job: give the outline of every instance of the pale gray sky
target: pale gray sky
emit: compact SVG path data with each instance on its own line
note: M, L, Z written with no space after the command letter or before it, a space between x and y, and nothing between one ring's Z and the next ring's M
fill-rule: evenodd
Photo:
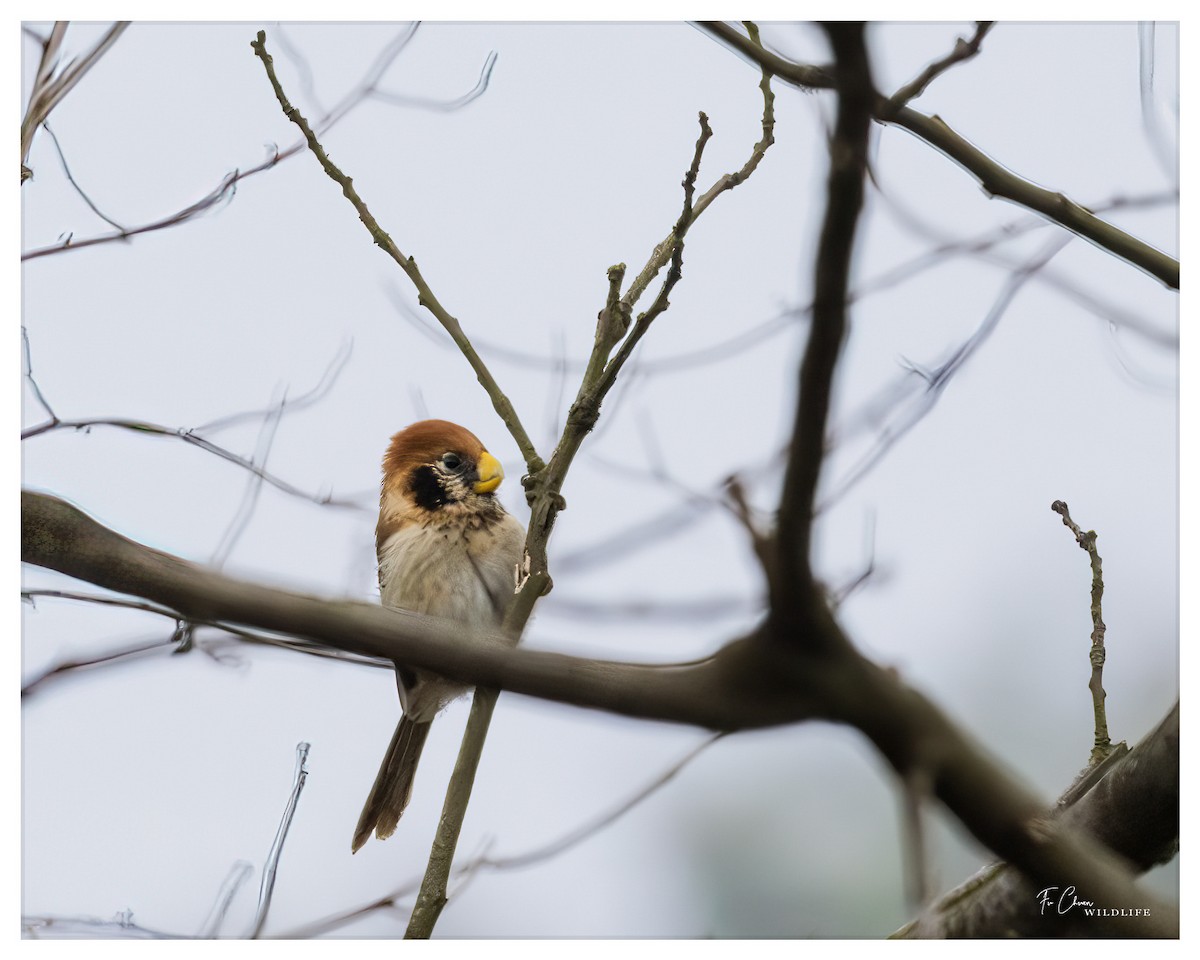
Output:
M851 580L873 556L877 574L841 611L855 642L922 689L1049 799L1072 779L1090 749L1088 563L1048 505L1065 498L1080 525L1097 529L1105 568L1110 730L1133 743L1159 722L1177 691L1177 350L1177 296L1153 279L1076 238L1024 287L927 416L844 495L841 483L917 402L909 367L936 367L983 323L1013 272L1064 233L1042 224L974 256L954 253L860 299L841 369L819 537L819 571L833 587ZM518 454L462 357L412 322L415 294L307 151L243 182L220 209L183 226L25 263L22 312L38 384L61 418L126 417L191 428L311 389L347 344L352 352L326 397L278 422L266 467L302 490L354 498L364 509L339 511L264 487L225 568L251 579L322 594L374 597L373 514L379 459L391 433L427 415L471 427L509 468L502 499L524 521ZM699 184L741 166L758 135L762 100L753 68L687 24L425 23L383 77L381 88L414 97L453 99L473 87L491 51L498 54L486 93L456 113L366 101L321 138L375 214L472 337L547 455L591 340L611 263L639 268L676 219L701 109L714 127ZM194 933L235 860L261 866L289 789L296 741L311 741L310 777L284 854L269 933L376 899L421 872L468 706L458 702L436 724L399 833L350 857L350 832L399 709L389 672L242 647L222 663L199 652L86 672L48 685L24 703L24 913L109 917L122 909L153 929ZM551 552L556 591L541 605L527 643L581 655L663 662L707 654L754 622L761 585L743 530L711 501L730 472L742 471L760 508L772 507L805 324L786 313L808 302L832 98L776 85L776 142L751 180L720 198L689 233L683 278L570 476ZM439 936L878 936L907 919L892 775L857 733L813 724L726 738L646 803L572 851L532 868L481 873L444 912ZM313 120L352 89L404 25L134 24L50 118L75 179L104 214L129 227L175 212L295 138L249 45L261 26L291 99ZM1178 31L1170 25L1000 23L977 58L941 76L913 106L941 118L1015 172L1088 206L1155 196L1159 201L1105 214L1115 224L1177 256L1176 174L1161 159L1176 150ZM506 696L500 701L459 852L513 855L565 834L655 778L706 735ZM67 498L124 535L197 561L211 560L249 485L246 472L180 442L98 427L25 441L23 483ZM901 129L873 129L874 177L854 274L863 288L935 247L1035 220L1019 207L986 197L967 173ZM24 613L24 678L59 660L169 633L169 624L130 613L46 600ZM110 232L67 182L50 137L39 133L29 159L36 178L23 187L23 250ZM874 25L868 34L878 87L889 92L949 50L970 23ZM674 514L692 497L697 519L632 553L597 555L593 548L632 524ZM699 617L605 618L578 605L729 600ZM952 826L935 837L943 885L960 881L985 857ZM763 34L783 54L827 60L814 28L774 23ZM246 456L259 442L261 419L211 435ZM379 913L342 934L399 936L404 919ZM256 879L237 901L226 933L239 934L251 913ZM894 387L883 422L862 433L863 411ZM104 25L72 26L67 51L86 50ZM1155 68L1144 111L1138 51L1150 48ZM25 585L87 589L30 569ZM23 98L37 58L24 38ZM26 389L25 426L45 418ZM736 338L784 316L748 347ZM1174 866L1155 880L1172 891Z

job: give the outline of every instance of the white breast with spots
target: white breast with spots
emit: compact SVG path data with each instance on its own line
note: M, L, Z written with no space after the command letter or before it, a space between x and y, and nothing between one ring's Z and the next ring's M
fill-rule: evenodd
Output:
M497 523L469 530L459 525L407 525L389 537L378 552L382 604L454 620L469 628L493 631L499 624L515 586L515 573L524 551L524 530L516 519L506 514ZM401 682L400 693L406 714L417 720L431 720L442 707L469 689L418 670L416 683L407 687Z

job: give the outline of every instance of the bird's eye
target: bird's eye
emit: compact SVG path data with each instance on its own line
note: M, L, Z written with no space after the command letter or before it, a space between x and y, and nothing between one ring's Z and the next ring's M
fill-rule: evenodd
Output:
M462 467L462 459L456 454L452 452L447 452L442 458L442 463L445 468L451 471L456 471Z

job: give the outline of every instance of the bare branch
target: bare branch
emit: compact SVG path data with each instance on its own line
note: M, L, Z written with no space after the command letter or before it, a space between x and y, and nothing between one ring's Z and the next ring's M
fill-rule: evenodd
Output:
M714 36L752 65L765 69L807 92L834 88L834 71L832 66L819 66L796 63L781 57L745 36L723 21L694 21L695 25Z
M226 623L195 618L183 618L176 611L154 604L112 596L48 589L22 589L22 598L31 603L43 598L59 599L125 608L154 614L174 621L177 626L169 637L136 642L88 657L73 658L60 661L22 686L22 697L32 694L48 681L64 676L76 670L126 662L152 652L180 651L180 636L184 628L211 628L219 631L221 636L214 638L200 638L189 632L189 640L198 648L219 662L233 659L219 652L224 645L235 642L276 647L303 654L376 668L393 669L392 661L335 649L306 640L251 631Z
M75 239L71 234L62 242L28 251L21 255L21 260L25 261L115 241L126 241L138 235L180 225L208 212L233 196L238 182L261 171L271 168L286 156L276 150L264 163L244 171L236 171L225 176L213 190L185 208L145 224L83 239Z
M52 422L57 422L58 418L43 393L33 374L31 355L31 349L27 327L22 323L21 332L22 336L24 367L24 375L31 388L35 398L47 414Z
M545 546L558 514L566 505L560 493L568 471L583 442L598 422L601 406L636 347L656 317L669 307L669 294L682 275L682 249L687 232L706 207L722 193L745 181L754 172L773 139L774 115L769 73L764 70L760 87L763 92L762 138L752 148L750 157L738 172L721 177L698 201L693 197L704 148L712 134L705 115L700 115L701 132L683 181L684 198L682 211L669 235L655 248L645 266L618 302L614 298L615 289L622 281L626 270L623 263L609 269L609 293L598 323L596 340L576 397L569 410L564 432L543 475L532 474L524 480L531 509L530 534L527 549L531 559L531 588L518 595L518 606L512 610L514 622L524 624L534 601L550 585ZM671 267L651 307L630 324L631 309L648 285L669 260ZM623 333L624 339L610 360L609 352Z
M493 50L487 54L475 85L465 93L447 100L395 93L374 88L367 94L372 98L394 105L420 108L444 112L450 112L461 109L479 98L488 88L494 68L498 58L498 52Z
M67 180L85 203L96 215L119 231L125 232L126 228L102 212L91 199L73 177L58 138L49 126L48 122L43 122L43 128L49 136L55 148Z
M717 618L746 615L764 609L764 600L736 595L708 595L691 599L668 600L658 597L642 599L629 599L618 602L598 601L563 596L556 590L539 609L539 617L571 618L595 624L636 620L643 625L654 622L664 622L674 625L696 622L710 623Z
M719 501L716 497L690 498L670 507L657 516L641 519L599 540L589 543L578 549L556 555L556 570L562 572L577 572L613 562L686 530L698 520L717 509Z
M875 95L863 34L863 24L824 24L838 60L838 118L831 143L826 206L816 259L812 323L800 371L794 429L789 449L768 576L774 632L815 644L836 643L838 633L827 629L829 610L813 575L810 557L814 504L826 443L826 429L833 379L847 327L847 298L851 257L863 199L871 109Z
M765 574L770 576L771 556L771 536L756 516L750 505L740 477L735 474L728 478L725 485L726 496L726 505L741 525L749 538L754 551Z
M1179 289L1179 262L1151 245L1102 220L1064 194L1044 189L1010 171L954 131L938 116L927 117L905 106L894 113L880 117L881 122L896 124L925 140L977 178L983 190L991 196L1011 201L1039 213L1077 235L1156 278L1170 288Z
M879 441L840 479L818 505L817 512L827 510L875 468L898 442L933 410L950 381L991 335L1024 284L1070 242L1071 236L1060 235L1009 277L986 316L972 335L953 350L947 359L936 367L927 370L909 362L907 379L910 383L915 378L924 384L921 392L908 403L900 402L907 385L901 384L884 391L858 414L858 419L868 422L884 416L890 421L878 429Z
M175 438L245 469L285 493L318 504L360 511L368 509L362 504L348 499L335 497L331 494L315 494L306 492L264 470L251 460L234 453L198 435L193 428L172 428L143 421L118 418L90 418L74 420L53 420L28 429L22 432L22 439L28 439L59 430L89 430L95 427L113 427L145 435Z
M955 238L938 237L935 246L874 277L860 282L848 295L850 305L903 284L957 256L972 256L1010 271L1023 268L1014 259L991 251L1006 242L1049 224L1040 216L1027 216L969 237ZM639 363L637 371L646 376L685 371L726 360L797 326L811 314L811 302L781 312L709 346ZM1176 332L1157 328L1144 317L1101 298L1061 274L1048 269L1036 272L1035 280L1055 290L1114 327L1135 334L1160 347L1177 350L1179 341ZM497 342L473 338L474 346L486 355L517 366L559 372L586 370L586 361L552 357L514 349ZM1117 197L1089 207L1095 212L1144 207L1178 200L1175 192L1159 192L1131 197ZM417 330L441 348L457 349L441 329L428 323L400 298L393 295L393 302ZM929 229L906 218L903 225L917 228L923 236L932 236ZM889 193L880 194L894 203Z
M313 405L325 397L334 386L352 355L353 340L346 338L325 369L317 384L309 390L290 399L286 398L280 402L290 412L295 412ZM252 420L260 420L273 414L276 408L272 406L258 410L244 411L218 418L194 428L196 432L214 433L240 423Z
M405 939L429 939L447 901L447 888L454 856L486 738L499 693L499 688L488 687L475 689L468 722L445 797L441 815L425 871L405 933Z
M22 441L58 430L82 430L86 432L97 426L109 426L149 435L178 438L247 470L261 482L265 481L286 493L320 504L360 510L367 509L353 499L336 499L330 494L308 494L264 470L265 450L248 459L236 454L201 436L201 432L214 432L249 418L266 418L268 423L276 423L286 410L299 410L321 399L333 385L350 355L349 344L344 344L325 371L316 387L291 401L284 400L265 411L251 411L234 414L195 428L172 428L137 420L106 418L61 419L53 410L33 376L29 338L26 328L22 327L25 367L25 376L39 403L49 415L48 421L22 431Z
M769 643L757 635L732 642L710 657L687 664L646 665L593 660L510 646L505 637L464 631L460 624L367 603L323 600L243 582L120 537L61 500L27 491L22 493L22 559L119 592L141 596L175 610L182 619L216 620L284 633L363 655L402 662L469 685L501 689L631 716L669 720L720 730L734 730L820 718L853 725L870 738L899 773L925 766L936 795L980 841L1036 879L1078 879L1082 895L1111 906L1142 901L1153 908L1149 917L1112 916L1098 922L1098 930L1165 936L1178 929L1175 911L1133 888L1124 867L1093 843L1043 820L1044 803L1005 773L920 694L903 684L894 670L880 668L858 655L844 638L830 656L814 657L807 645Z
M566 506L560 491L575 456L599 418L600 406L642 336L669 305L669 295L682 275L682 252L685 235L704 205L751 174L772 140L773 118L769 77L765 76L761 85L764 93L763 137L742 170L719 181L701 200L694 203L694 190L705 145L713 133L703 112L699 118L701 131L683 182L683 209L673 229L623 298L616 297L626 269L624 264L615 265L608 270L608 296L598 318L594 345L577 394L570 408L560 440L548 464L532 464L523 481L532 512L526 544L526 575L504 617L503 631L510 636L520 636L537 600L553 586L548 570L547 543L558 513ZM452 859L497 692L493 689L478 689L421 889L405 937L429 937L444 905ZM667 259L671 266L652 306L629 327L632 304ZM608 354L621 338L625 337L611 361Z
M1074 796L1074 784L1049 817L1090 834L1125 859L1138 873L1171 859L1179 848L1179 707L1177 702L1160 724L1131 751L1113 756L1093 770L1103 774L1089 783L1083 796ZM1052 878L1048 906L1041 900L1047 889L1030 882L1007 863L991 864L922 911L915 919L893 934L893 938L931 938L1096 937L1096 917L1086 916L1082 907L1058 912L1059 897L1070 878ZM1124 910L1142 909L1144 895L1123 905Z
M1178 152L1175 146L1169 142L1160 120L1154 97L1155 40L1156 24L1152 21L1139 21L1138 26L1139 75L1139 95L1142 120L1147 139L1160 167L1178 191L1179 180Z
M67 917L44 915L21 915L22 935L30 939L71 938L138 940L146 939L161 940L174 940L193 939L187 936L145 927L133 922L131 910L118 914L111 920L83 916Z
M292 788L275 837L264 864L255 919L249 939L258 939L264 927L271 904L278 866L284 843L289 832L308 774L306 763L311 744L302 741L296 745L296 761Z
M908 107L886 110L886 102L879 98L874 105L875 120L899 126L927 142L973 175L989 195L1009 200L1036 212L1158 279L1172 289L1179 288L1179 265L1178 260L1106 222L1062 194L1044 189L1010 171L963 138L939 117L922 115ZM702 22L701 27L744 56L770 70L781 79L805 88L833 88L833 75L826 69L794 63L764 50L724 22Z
M282 22L274 23L274 38L300 75L300 83L302 95L313 106L324 114L325 110L316 91L314 73L307 59L290 40ZM408 42L416 32L419 22L414 21L408 27L404 42Z
M197 934L197 939L215 939L227 915L233 899L241 888L253 873L253 867L249 862L240 860L234 864L218 892L212 908Z
M1103 668L1106 657L1105 640L1106 626L1102 618L1102 600L1104 589L1102 570L1102 561L1096 546L1097 535L1095 531L1084 532L1070 517L1068 506L1063 500L1055 500L1050 508L1060 515L1064 524L1072 531L1079 546L1088 553L1092 575L1090 608L1093 625L1089 658L1092 670L1088 686L1092 694L1095 730L1093 748L1091 752L1090 763L1095 764L1104 760L1113 749L1108 730L1105 705L1106 694L1103 687Z
M1039 228L1050 226L1046 220L1036 215L1014 220L970 238L951 237L924 219L917 211L903 203L894 192L884 190L877 174L872 180L878 188L877 194L886 200L901 226L918 235L936 241L936 246L856 288L853 299L891 287L943 262L950 256L969 256L986 263L998 265L1009 271L1021 267L1018 260L997 250L1003 243ZM1059 293L1112 326L1133 332L1158 346L1178 349L1178 335L1175 330L1161 328L1144 317L1096 295L1091 290L1060 273L1049 269L1038 271L1036 278L1043 285ZM1179 202L1177 192L1165 191L1133 197L1118 196L1089 208L1096 213Z
M669 783L693 760L726 734L719 733L704 740L644 787L606 812L599 815L554 841L519 854L497 857L482 856L462 867L464 871L480 866L498 870L524 867L550 859L563 853L592 837L619 819Z
M685 231L719 195L732 189L750 177L774 141L774 95L769 84L774 72L766 62L760 65L762 76L759 86L763 94L762 137L754 146L746 163L737 171L719 178L692 206L689 193L684 210L689 212L686 221L682 216L675 229L656 247L646 265L633 282L622 300L630 310L660 270L672 257L676 242L682 239L676 231L681 225ZM757 27L748 23L752 44L762 51Z
M150 652L160 652L166 649L175 649L177 645L173 635L130 644L88 657L79 657L61 660L22 685L21 694L23 699L36 693L48 682L72 672L97 666L130 661ZM165 616L172 616L170 611L153 610L149 605L142 605L127 601L122 605L161 613Z
M977 55L983 39L995 24L991 21L977 21L975 32L969 41L957 37L953 50L944 57L930 64L912 81L898 90L887 100L886 110L895 110L921 95L931 82L955 64L972 58Z
M220 568L229 557L252 517L262 489L263 475L259 472L251 472L241 500L210 560L213 566ZM277 429L286 407L286 392L277 405L264 416L254 454L250 461L264 471Z
M181 225L217 208L221 203L233 198L238 183L273 167L305 149L306 141L302 138L284 150L272 147L266 160L255 166L227 174L213 190L185 208L145 224L81 239L70 236L62 242L25 252L21 256L22 261L108 243L127 241L135 236ZM316 126L318 135L324 134L362 102L375 94L382 75L411 40L417 25L413 24L402 31L385 46L361 82L346 95ZM490 53L484 64L480 79L472 89L465 94L447 101L413 99L410 105L419 108L446 111L456 109L472 101L486 91L495 59Z

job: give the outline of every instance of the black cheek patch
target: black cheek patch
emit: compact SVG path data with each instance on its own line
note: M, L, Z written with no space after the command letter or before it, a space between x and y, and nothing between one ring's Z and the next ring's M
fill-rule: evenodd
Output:
M435 510L441 507L446 501L445 493L432 467L428 466L421 466L413 473L409 488L418 506L426 510Z

